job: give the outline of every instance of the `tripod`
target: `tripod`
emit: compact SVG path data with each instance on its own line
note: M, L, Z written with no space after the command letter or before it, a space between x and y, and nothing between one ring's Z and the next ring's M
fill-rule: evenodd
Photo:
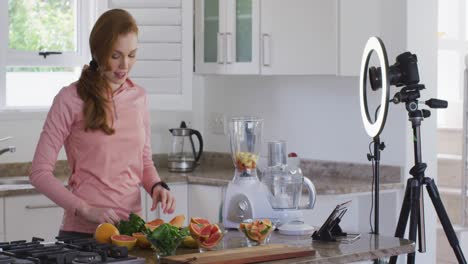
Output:
M424 176L424 172L428 165L422 162L421 152L420 126L423 119L430 116L430 110L417 110L417 100L406 101L406 107L408 111L409 120L412 124L415 165L411 168L410 173L413 177L408 179L403 202L395 234L395 237L403 238L405 231L408 218L410 215L409 228L409 240L416 241L416 233L418 233L419 243L419 251L423 253L426 250L425 237L423 187L425 185L443 228L446 235L459 263L467 263L464 256L452 225L442 202L436 185L433 179ZM431 107L439 108L438 99L432 99L425 102ZM415 252L407 254L407 264L415 263ZM389 263L396 263L397 256L392 256Z

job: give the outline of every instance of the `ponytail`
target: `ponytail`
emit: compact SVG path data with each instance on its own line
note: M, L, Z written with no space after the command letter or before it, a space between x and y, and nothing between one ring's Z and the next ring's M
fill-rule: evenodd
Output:
M109 89L104 78L102 77L95 60L93 59L89 66L85 66L83 69L77 85L77 91L80 98L84 101L83 114L84 115L85 131L92 130L92 131L101 130L108 135L114 134L115 130L108 124L107 120L113 120L108 116L112 111L109 106L108 91Z

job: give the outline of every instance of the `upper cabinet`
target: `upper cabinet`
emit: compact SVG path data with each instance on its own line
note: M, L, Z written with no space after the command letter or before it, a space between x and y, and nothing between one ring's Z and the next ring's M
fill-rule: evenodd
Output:
M380 1L370 0L355 0L351 1L347 0L340 0L339 5L339 68L338 75L343 76L359 76L360 72L361 57L366 43L369 38L373 36L382 36L381 31L381 26L379 22L379 19L381 15L380 8Z
M292 75L296 74L300 75L319 74L336 74L337 64L337 2L333 0L294 0L290 1L278 0L261 0L261 70L262 74L273 74L278 75L283 74Z
M294 0L290 1L278 0L201 0L195 2L195 38L196 42L195 69L197 73L220 74L273 74L278 75L336 74L337 68L337 0Z
M195 2L196 19L195 26L196 48L196 71L200 73L239 74L259 74L259 54L258 50L259 46L259 0L203 0Z

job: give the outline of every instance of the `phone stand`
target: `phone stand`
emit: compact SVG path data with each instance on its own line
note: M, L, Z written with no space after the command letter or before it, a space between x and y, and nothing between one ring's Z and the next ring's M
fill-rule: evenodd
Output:
M312 236L312 240L327 241L333 242L337 241L337 237L343 236L347 236L347 233L343 232L339 224L343 216L347 212L347 207L351 201L347 201L347 202L337 205L330 215L324 223L319 230L315 231Z

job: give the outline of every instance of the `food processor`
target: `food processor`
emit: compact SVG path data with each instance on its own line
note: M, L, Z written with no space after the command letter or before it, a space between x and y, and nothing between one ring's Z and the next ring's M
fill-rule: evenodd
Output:
M261 180L262 184L266 187L267 196L273 211L272 214L277 220L278 231L283 234L292 235L312 234L314 228L304 223L304 218L302 210L309 209L313 209L316 199L316 190L311 180L303 176L301 169L296 165L288 165L286 153L286 141L274 141L268 143L268 166L263 173ZM300 202L302 195L302 189L304 186L308 191L308 203L304 206L300 206Z
M227 187L222 210L223 223L226 228L238 228L240 223L248 219L268 218L278 225L292 223L296 221L303 222L303 215L301 210L313 208L315 201L315 189L311 181L303 176L299 168L289 168L286 163L286 151L285 142L269 144L269 166L265 171L260 182L257 173L257 165L259 158L263 128L263 120L256 117L233 117L229 123L229 135L231 152L235 168L234 177ZM299 202L304 184L309 192L309 201L306 207L299 207ZM278 150L273 151L274 147Z

